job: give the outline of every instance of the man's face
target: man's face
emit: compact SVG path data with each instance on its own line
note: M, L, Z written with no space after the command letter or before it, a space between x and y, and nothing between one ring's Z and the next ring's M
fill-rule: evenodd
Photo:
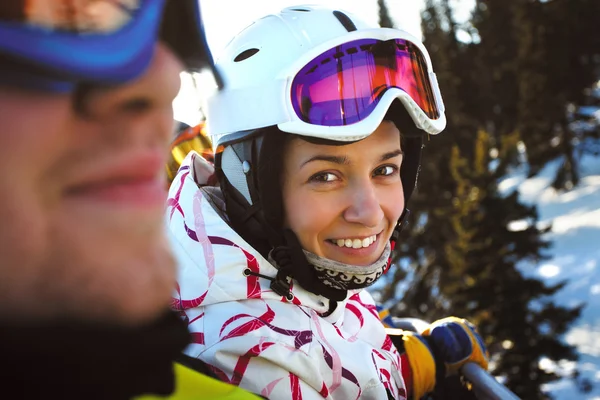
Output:
M166 47L158 44L153 62L144 75L134 82L111 89L91 90L82 97L84 114L75 110L73 94L53 94L0 87L0 320L25 319L31 322L60 317L126 324L139 324L154 318L167 308L175 279L175 267L163 233L163 212L166 195L164 169L172 127L172 101L179 88L180 63Z

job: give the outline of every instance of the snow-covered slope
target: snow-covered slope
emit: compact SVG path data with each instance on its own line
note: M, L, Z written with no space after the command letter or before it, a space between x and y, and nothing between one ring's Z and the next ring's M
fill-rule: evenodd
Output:
M513 174L501 182L500 188L505 194L518 189L522 201L528 204L537 204L541 226L552 223L552 229L547 238L552 241L553 247L547 252L552 256L536 268L525 265L521 266L525 274L533 274L552 284L564 279L570 280L567 286L554 297L558 303L569 306L586 303L581 316L573 325L564 338L567 342L576 346L580 355L579 363L560 363L556 365L542 359L542 365L546 368L557 368L566 378L548 385L544 388L557 400L577 399L600 399L600 157L584 156L581 160L582 181L576 188L566 192L556 192L550 185L559 165L558 161L547 165L537 176L526 180L523 171ZM587 383L592 383L591 391L583 392L577 388L588 386ZM577 369L580 373L579 378L573 380L570 376Z

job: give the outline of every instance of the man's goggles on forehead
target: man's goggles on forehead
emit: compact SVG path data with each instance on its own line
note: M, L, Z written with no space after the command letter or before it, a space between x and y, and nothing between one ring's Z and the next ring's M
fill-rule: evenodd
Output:
M70 91L79 83L106 85L119 84L138 77L150 63L157 41L162 39L179 57L190 71L214 66L208 49L203 29L198 0L11 0L0 2L0 83L51 91Z
M201 155L206 160L212 163L214 162L213 146L211 141L206 132L204 122L193 127L189 127L183 130L175 137L171 143L171 154L169 160L166 165L167 175L170 183L174 178L184 159L191 151L195 151Z
M308 55L291 70L298 71L287 75L285 86L285 110L271 102L270 98L281 99L282 81L264 89L269 94L269 98L252 99L252 95L244 96L237 92L230 97L219 95L225 105L235 97L245 97L244 103L248 105L250 114L261 111L252 109L252 104L259 104L262 108L270 110L271 121L258 121L259 126L277 125L283 131L335 140L349 141L363 138L373 132L381 122L392 102L397 99L401 101L419 128L430 134L437 134L444 129L446 122L443 103L435 75L432 70L428 54L422 45L407 34L401 38L399 34L405 32L392 29L377 29L350 33L343 43L333 44L329 43ZM211 131L218 131L218 126L213 126L210 120ZM242 121L244 116L235 115ZM352 33L357 39L350 39Z

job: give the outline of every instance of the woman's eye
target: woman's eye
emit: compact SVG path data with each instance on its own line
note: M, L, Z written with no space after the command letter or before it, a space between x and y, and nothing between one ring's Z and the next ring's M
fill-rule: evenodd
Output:
M389 165L387 166L383 166L379 168L374 171L374 175L379 176L390 176L398 172L398 167Z
M337 176L335 174L331 173L320 173L313 175L310 179L310 181L317 182L332 182L336 180L337 180Z

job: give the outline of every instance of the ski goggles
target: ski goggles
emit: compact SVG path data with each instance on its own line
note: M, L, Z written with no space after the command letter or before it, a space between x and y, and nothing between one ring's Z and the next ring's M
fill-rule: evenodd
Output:
M0 84L56 92L70 92L79 84L108 85L120 84L139 77L151 61L157 41L165 42L190 71L199 70L206 67L213 68L213 61L207 45L201 18L198 0L9 0L0 3ZM219 75L214 70L216 82L220 83Z
M406 32L394 29L381 28L349 33L341 43L326 43L306 54L285 73L286 77L262 88L260 97L234 90L217 94L218 101L214 104L209 103L209 121L211 134L219 132L218 120L226 121L230 129L232 122L221 118L221 108L235 108L237 112L241 108L234 105L241 98L246 110L240 115L236 114L236 119L243 121L247 110L247 120L254 120L257 127L275 125L282 131L333 140L348 141L359 140L371 134L380 124L393 101L399 99L419 129L431 134L439 134L446 126L444 106L436 77L426 50L420 42ZM282 93L286 101L281 105Z
M293 110L301 120L310 124L325 126L340 126L353 124L367 118L378 104L387 89L396 88L405 92L431 120L438 119L440 115L432 87L428 79L427 65L423 56L416 45L404 39L394 39L387 41L372 39L359 39L335 47L319 55L298 72L291 84L291 98Z
M171 144L171 152L169 160L166 165L167 175L170 183L174 179L181 164L190 151L195 151L209 162L214 162L213 145L205 130L205 123L201 123L193 127L189 127L181 131L173 140Z

